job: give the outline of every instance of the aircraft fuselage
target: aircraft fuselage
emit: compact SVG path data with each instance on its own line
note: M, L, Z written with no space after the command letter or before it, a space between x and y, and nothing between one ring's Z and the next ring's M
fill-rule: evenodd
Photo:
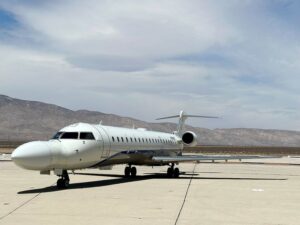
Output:
M33 170L48 171L58 169L70 170L81 169L91 167L105 166L115 164L122 164L126 163L126 154L120 158L114 159L106 163L105 160L111 156L125 151L128 154L135 153L136 161L131 159L130 164L141 165L156 165L150 160L154 156L174 156L179 155L183 147L181 140L176 134L172 134L160 132L148 131L144 129L132 129L83 123L78 123L66 127L62 129L50 141L38 141L26 143L18 148L13 152L12 157L15 163L23 168Z

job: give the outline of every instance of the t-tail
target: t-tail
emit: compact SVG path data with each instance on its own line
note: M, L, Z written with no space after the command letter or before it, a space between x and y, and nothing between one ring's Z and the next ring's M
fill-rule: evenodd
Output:
M157 120L161 120L173 118L179 118L179 120L177 128L177 134L182 140L186 145L192 146L196 145L196 139L197 137L195 133L191 131L184 131L185 128L184 127L186 119L190 117L197 118L212 118L214 119L219 117L209 116L198 115L194 115L186 114L183 110L181 111L180 111L179 115L169 116L155 119Z

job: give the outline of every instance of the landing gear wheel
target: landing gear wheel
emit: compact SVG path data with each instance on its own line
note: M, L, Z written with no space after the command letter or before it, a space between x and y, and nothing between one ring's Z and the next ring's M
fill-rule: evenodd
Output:
M132 167L130 171L131 175L131 177L136 177L137 171L136 167Z
M57 188L61 189L66 188L69 186L69 182L70 180L68 174L66 170L63 170L63 172L60 179L57 180Z
M61 178L57 180L57 188L61 189L66 188L69 186L69 180L67 180L65 179Z
M129 177L130 176L131 168L129 167L125 167L124 173L125 177Z
M64 179L64 187L67 188L68 188L69 184L69 180Z
M170 166L167 170L167 175L169 178L173 177L173 168L171 167Z
M175 168L173 174L174 178L178 178L180 173L179 168Z
M61 189L64 188L64 182L62 178L61 178L57 180L57 188Z

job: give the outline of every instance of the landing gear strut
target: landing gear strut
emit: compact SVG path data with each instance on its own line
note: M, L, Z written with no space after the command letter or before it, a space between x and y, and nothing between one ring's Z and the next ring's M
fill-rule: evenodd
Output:
M174 177L174 178L178 178L180 173L179 168L174 168L174 163L170 164L172 165L167 169L167 176L171 178Z
M66 188L69 186L69 181L70 181L67 170L63 170L61 177L61 179L60 177L57 181L57 188L61 189Z
M136 177L137 171L136 167L131 167L131 165L130 165L126 167L125 168L124 173L125 177L131 177L129 176L133 177Z

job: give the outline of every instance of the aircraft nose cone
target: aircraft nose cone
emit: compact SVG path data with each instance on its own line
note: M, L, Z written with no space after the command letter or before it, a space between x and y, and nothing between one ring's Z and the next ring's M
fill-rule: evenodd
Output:
M30 142L22 145L15 149L12 154L11 157L15 164L23 168L27 169L36 170L40 170L47 169L51 164L51 151L49 146L47 142L43 142L39 141L40 142Z

